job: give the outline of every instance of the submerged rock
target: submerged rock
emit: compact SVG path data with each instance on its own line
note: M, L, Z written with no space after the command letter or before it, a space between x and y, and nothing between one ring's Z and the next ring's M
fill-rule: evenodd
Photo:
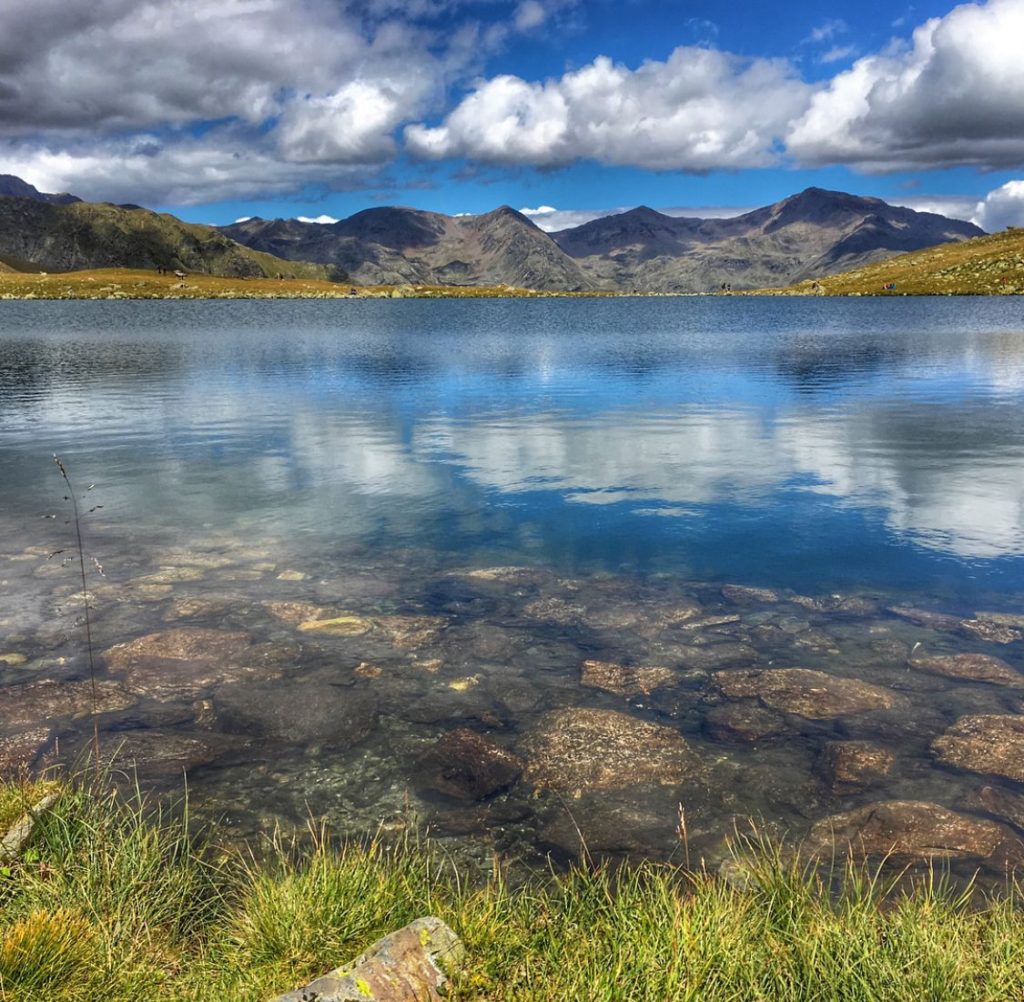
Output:
M443 617L423 615L390 615L375 617L372 621L373 626L388 636L395 647L404 650L418 649L428 644L436 642L447 622Z
M891 709L900 702L900 697L885 689L860 680L840 677L809 669L777 669L724 671L716 672L713 679L722 695L729 698L757 698L766 706L814 720L828 719L875 710Z
M709 709L703 719L704 730L712 740L725 743L757 744L778 738L791 731L784 718L774 711L751 701L726 703Z
M853 792L871 786L889 775L896 760L895 754L890 750L867 741L840 741L827 743L822 756L822 769L833 791L837 793Z
M1024 639L1024 632L1013 617L985 618L966 619L960 622L959 631L969 637L991 643L1010 644Z
M995 822L956 812L932 803L894 800L875 803L823 819L813 826L803 845L803 851L813 858L828 858L849 853L856 858L888 858L898 862L922 862L945 859L983 861L999 867L1024 863L1024 843L1007 827Z
M777 591L767 588L742 586L729 584L722 587L721 593L725 599L737 604L773 604L781 601L781 596Z
M47 748L53 735L49 726L40 726L4 737L0 739L0 778L9 779L27 772Z
M676 677L676 672L672 668L654 666L644 667L635 667L594 660L589 660L583 663L581 674L581 684L586 687L600 689L627 698L645 696L649 696L653 690L672 683Z
M986 785L967 798L966 804L969 809L982 811L1008 823L1020 831L1024 831L1024 795Z
M904 606L895 606L888 609L890 613L917 625L938 631L953 632L959 628L961 621L959 617L927 610Z
M420 762L424 785L445 795L465 800L481 800L514 784L523 771L524 763L518 756L485 736L466 728L459 728L444 735L425 753Z
M316 618L305 620L297 624L297 629L301 632L314 632L325 635L346 637L364 635L372 629L372 622L368 619L352 614L345 614L323 619Z
M192 735L170 730L142 729L101 735L101 754L114 768L135 770L148 774L179 774L216 761L227 752L239 748L239 744L221 735Z
M109 668L122 671L143 659L156 659L182 661L235 662L244 657L251 645L250 637L245 632L192 628L178 628L146 635L125 643L118 644L104 652L103 656Z
M64 682L52 680L43 680L24 685L0 688L0 723L7 727L20 729L39 726L40 721L49 722L62 717L74 717L120 711L130 708L136 701L136 696L118 683L102 680L93 684L88 681Z
M123 680L124 688L130 692L163 703L178 701L193 701L206 695L218 686L250 680L267 681L281 677L281 673L261 666L245 665L217 664L209 661L177 662L158 659L145 659L133 663L124 673Z
M1010 715L973 715L963 717L932 743L932 749L937 759L944 764L975 772L1002 776L1020 782L1024 782L1024 716Z
M294 745L316 744L339 748L354 745L369 735L377 726L378 702L376 695L368 690L327 685L296 684L288 685L257 683L226 686L218 690L214 697L216 719L220 727L227 732Z
M677 785L700 773L700 763L680 734L672 728L646 722L630 715L613 711L581 708L553 710L544 715L523 743L528 764L523 778L533 786L571 794L578 792L621 789L643 784L660 785Z
M951 678L992 683L998 685L1013 687L1024 687L1024 676L1000 658L988 655L971 653L967 654L930 656L912 656L908 661L908 665L914 669Z

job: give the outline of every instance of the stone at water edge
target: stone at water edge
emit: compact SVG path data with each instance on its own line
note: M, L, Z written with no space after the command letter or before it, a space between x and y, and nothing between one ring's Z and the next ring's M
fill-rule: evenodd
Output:
M1003 776L1018 782L1024 782L1024 716L1008 715L969 715L961 718L932 744L932 750L938 760L944 764L979 773Z
M49 745L53 733L47 725L0 738L0 778L15 777L27 772Z
M273 1002L441 1002L446 996L449 979L462 965L465 953L463 944L449 926L438 918L424 917L379 940L352 963L322 976L305 987L280 996Z

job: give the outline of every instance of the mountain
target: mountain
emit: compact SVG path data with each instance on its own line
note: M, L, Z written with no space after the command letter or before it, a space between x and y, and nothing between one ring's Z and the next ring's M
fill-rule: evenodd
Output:
M879 199L812 188L776 203L730 219L672 218L645 206L551 234L553 239L598 287L673 292L707 291L728 283L736 289L783 285L854 268L904 252L981 235L983 231L973 224L890 205Z
M455 217L403 207L385 207L366 210L333 224L305 223L294 220L267 220L255 218L224 227L222 232L243 244L291 260L315 261L340 267L361 284L421 283L426 284L482 286L506 285L545 290L586 290L594 287L579 265L528 218L505 205L482 216Z
M49 194L40 192L32 185L13 175L0 174L0 197L13 197L26 198L50 204L61 205L73 204L82 201L78 197L67 193L55 194Z
M72 196L42 196L0 195L0 263L19 271L37 270L60 271L112 267L179 270L233 277L292 277L343 280L347 277L332 266L286 261L241 245L213 227L185 223L170 215L100 203L48 201ZM8 179L4 187L17 191L22 189Z

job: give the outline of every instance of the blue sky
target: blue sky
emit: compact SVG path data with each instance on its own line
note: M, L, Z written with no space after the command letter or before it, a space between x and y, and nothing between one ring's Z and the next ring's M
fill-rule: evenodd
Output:
M590 0L220 0L6 0L0 11L0 172L16 173L45 190L71 190L87 198L140 202L197 221L223 223L248 215L336 218L378 204L404 204L451 213L486 211L502 203L537 210L533 218L548 229L640 203L674 212L729 213L777 200L812 184L971 217L990 229L1024 219L1024 0L896 5L872 1L824 5Z

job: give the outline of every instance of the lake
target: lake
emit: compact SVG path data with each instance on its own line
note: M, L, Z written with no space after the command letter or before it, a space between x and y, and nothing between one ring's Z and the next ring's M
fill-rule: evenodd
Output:
M1017 299L770 299L717 297L571 300L256 302L8 302L0 304L0 765L82 761L97 725L103 753L157 791L181 790L186 771L192 807L241 836L323 814L344 835L421 823L468 861L574 856L584 835L591 852L718 861L744 818L797 840L833 822L872 837L867 807L884 802L899 829L903 810L957 812L952 859L998 869L1022 793L1024 665L1024 310ZM91 689L69 503L51 456L62 456L81 501L98 687Z

